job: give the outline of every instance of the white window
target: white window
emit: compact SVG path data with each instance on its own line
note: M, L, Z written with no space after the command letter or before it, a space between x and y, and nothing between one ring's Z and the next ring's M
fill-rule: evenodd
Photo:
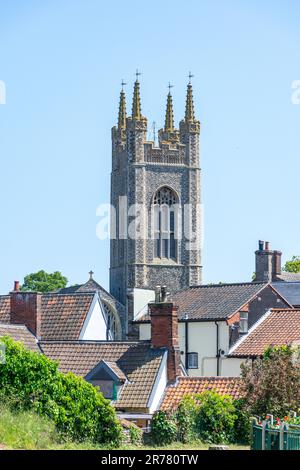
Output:
M193 353L188 353L188 368L191 369L198 369L198 353L192 352Z
M240 312L240 316L239 329L240 334L244 334L248 333L248 312Z

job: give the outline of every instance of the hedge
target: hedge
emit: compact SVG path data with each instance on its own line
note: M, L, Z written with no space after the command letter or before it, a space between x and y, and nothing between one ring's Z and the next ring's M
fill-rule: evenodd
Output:
M26 410L35 410L42 416L50 418L55 424L58 431L74 440L91 440L98 443L108 443L116 445L121 441L122 431L114 409L98 390L83 379L71 373L65 374L58 371L58 363L51 360L44 355L27 350L22 344L14 341L8 336L1 339L6 346L5 357L5 363L0 364L0 390L3 399L8 400L15 409Z

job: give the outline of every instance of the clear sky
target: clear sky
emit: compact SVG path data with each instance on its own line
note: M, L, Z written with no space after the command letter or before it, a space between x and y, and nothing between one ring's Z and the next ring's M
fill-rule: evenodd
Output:
M291 104L292 82L300 79L300 2L296 0L170 0L145 2L132 0L110 2L98 0L0 0L0 79L6 84L6 105L0 105L0 147L1 169L0 202L1 213L0 248L0 293L9 292L15 279L23 280L25 274L41 269L62 271L72 283L85 282L92 267L98 281L108 288L109 244L96 238L96 207L109 201L111 154L110 130L116 121L121 78L126 80L127 105L131 107L132 88L137 66L142 72L141 81L142 111L151 123L163 124L168 81L172 81L176 123L183 117L188 70L192 70L196 112L202 124L201 143L201 165L203 172L204 234L204 282L229 282L250 280L254 269L254 252L259 238L270 241L273 248L282 249L285 259L300 253L299 183L300 161L300 105Z

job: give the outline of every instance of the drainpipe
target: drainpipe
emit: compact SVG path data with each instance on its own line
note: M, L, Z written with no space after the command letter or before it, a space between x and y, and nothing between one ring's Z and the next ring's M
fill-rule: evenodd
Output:
M217 376L221 375L220 374L220 357L219 340L219 326L218 322L215 322L216 328L216 349L217 367Z
M188 314L186 314L185 317L185 367L188 374L188 368L189 370L188 363L188 356L189 346L189 342L188 319Z

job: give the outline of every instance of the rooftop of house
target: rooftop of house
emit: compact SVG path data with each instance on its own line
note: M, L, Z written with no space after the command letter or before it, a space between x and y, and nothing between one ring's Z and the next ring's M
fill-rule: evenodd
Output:
M160 407L161 410L170 411L176 409L182 399L186 396L196 396L205 391L209 390L213 390L222 395L229 395L235 399L242 397L242 391L241 387L242 383L241 379L237 377L180 377L174 385L171 385L167 388Z
M282 272L280 273L282 274L277 274L276 277L279 281L290 282L300 282L300 273Z
M26 326L20 325L0 324L0 338L5 336L9 336L16 341L23 343L26 348L32 351L37 352L41 352L36 337L30 332Z
M300 305L300 282L276 282L272 284L279 294L285 298L289 303L295 307L299 307ZM300 279L300 274L299 276L299 281Z
M6 296L0 296L0 323L4 323L6 324L10 322L10 296L8 295L4 295Z
M121 392L115 405L118 410L129 408L137 410L146 410L154 384L166 350L164 348L156 349L152 348L149 342L100 342L92 341L46 342L42 341L40 344L42 350L46 356L59 362L59 367L62 372L72 372L79 376L86 377L101 361L105 361L114 371L117 374L123 374L127 379L122 388Z
M240 338L231 349L229 352L229 357L239 357L243 358L248 357L257 357L262 355L265 349L269 346L279 346L300 341L300 309L271 309L256 323L250 328L248 333Z
M265 283L248 282L248 283L217 284L213 285L203 285L191 287L178 292L172 296L172 302L179 307L178 311L179 321L184 319L206 321L213 320L225 320L233 315L246 304L256 296L266 287L271 284ZM137 318L136 322L149 322L150 318L147 305Z
M107 292L91 277L87 283L62 289L55 292L42 294L41 319L41 326L40 337L45 340L75 340L79 339L82 328L89 312L96 294L99 295L100 300L111 306L115 307L119 313L124 307L118 302ZM10 324L10 295L0 296L0 324Z

